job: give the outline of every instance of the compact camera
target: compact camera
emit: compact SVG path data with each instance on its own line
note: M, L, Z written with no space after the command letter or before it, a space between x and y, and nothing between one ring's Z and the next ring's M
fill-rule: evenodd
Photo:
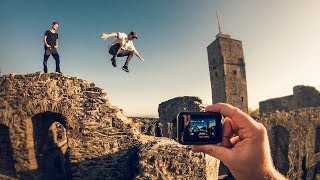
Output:
M189 145L210 144L216 144L221 142L222 138L222 114L215 112L182 112L177 115L177 136L178 142L184 145Z

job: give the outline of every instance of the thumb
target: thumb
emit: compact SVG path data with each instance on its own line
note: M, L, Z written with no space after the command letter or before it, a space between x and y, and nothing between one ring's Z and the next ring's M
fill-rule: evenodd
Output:
M216 158L217 158L226 164L229 164L227 163L226 162L228 157L230 157L229 154L230 154L230 150L222 146L214 145L195 145L194 147L193 145L192 151L196 153L197 152L202 152L206 154L210 155Z

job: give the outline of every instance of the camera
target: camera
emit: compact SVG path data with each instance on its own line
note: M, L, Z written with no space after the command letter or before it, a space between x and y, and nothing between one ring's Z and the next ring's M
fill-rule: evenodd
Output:
M222 138L222 114L215 112L180 112L177 116L177 138L179 143L185 145L190 145L211 144L216 144L221 142Z

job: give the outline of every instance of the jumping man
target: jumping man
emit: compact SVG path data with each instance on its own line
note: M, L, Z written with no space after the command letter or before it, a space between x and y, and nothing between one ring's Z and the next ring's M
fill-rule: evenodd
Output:
M116 63L116 57L120 57L127 56L126 62L122 68L124 71L129 72L128 66L130 61L133 57L135 54L141 61L145 61L144 60L139 53L135 48L133 42L134 39L138 39L137 34L137 33L133 31L128 34L128 35L124 33L118 32L119 33L114 33L114 32L109 34L103 33L102 34L101 38L105 40L110 37L114 37L116 38L109 47L109 53L114 56L111 59L112 64L115 68L117 66Z

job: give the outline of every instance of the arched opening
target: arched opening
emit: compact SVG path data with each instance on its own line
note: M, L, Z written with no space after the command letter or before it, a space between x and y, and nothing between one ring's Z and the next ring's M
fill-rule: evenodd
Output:
M13 157L13 150L11 145L9 132L9 128L1 124L0 125L0 175L3 175L11 177L16 177L16 172L14 167L15 161Z
M282 126L276 126L272 128L271 133L271 141L270 143L272 156L275 167L283 174L286 175L289 169L289 161L288 157L289 143L289 132Z
M320 143L319 138L320 140L320 126L316 128L316 132L315 143L315 153L319 153L320 151Z
M34 143L34 147L38 166L37 173L37 178L44 179L66 179L70 175L69 166L70 162L67 142L67 134L65 126L66 121L65 117L58 113L49 112L46 112L35 115L32 119L33 129Z

